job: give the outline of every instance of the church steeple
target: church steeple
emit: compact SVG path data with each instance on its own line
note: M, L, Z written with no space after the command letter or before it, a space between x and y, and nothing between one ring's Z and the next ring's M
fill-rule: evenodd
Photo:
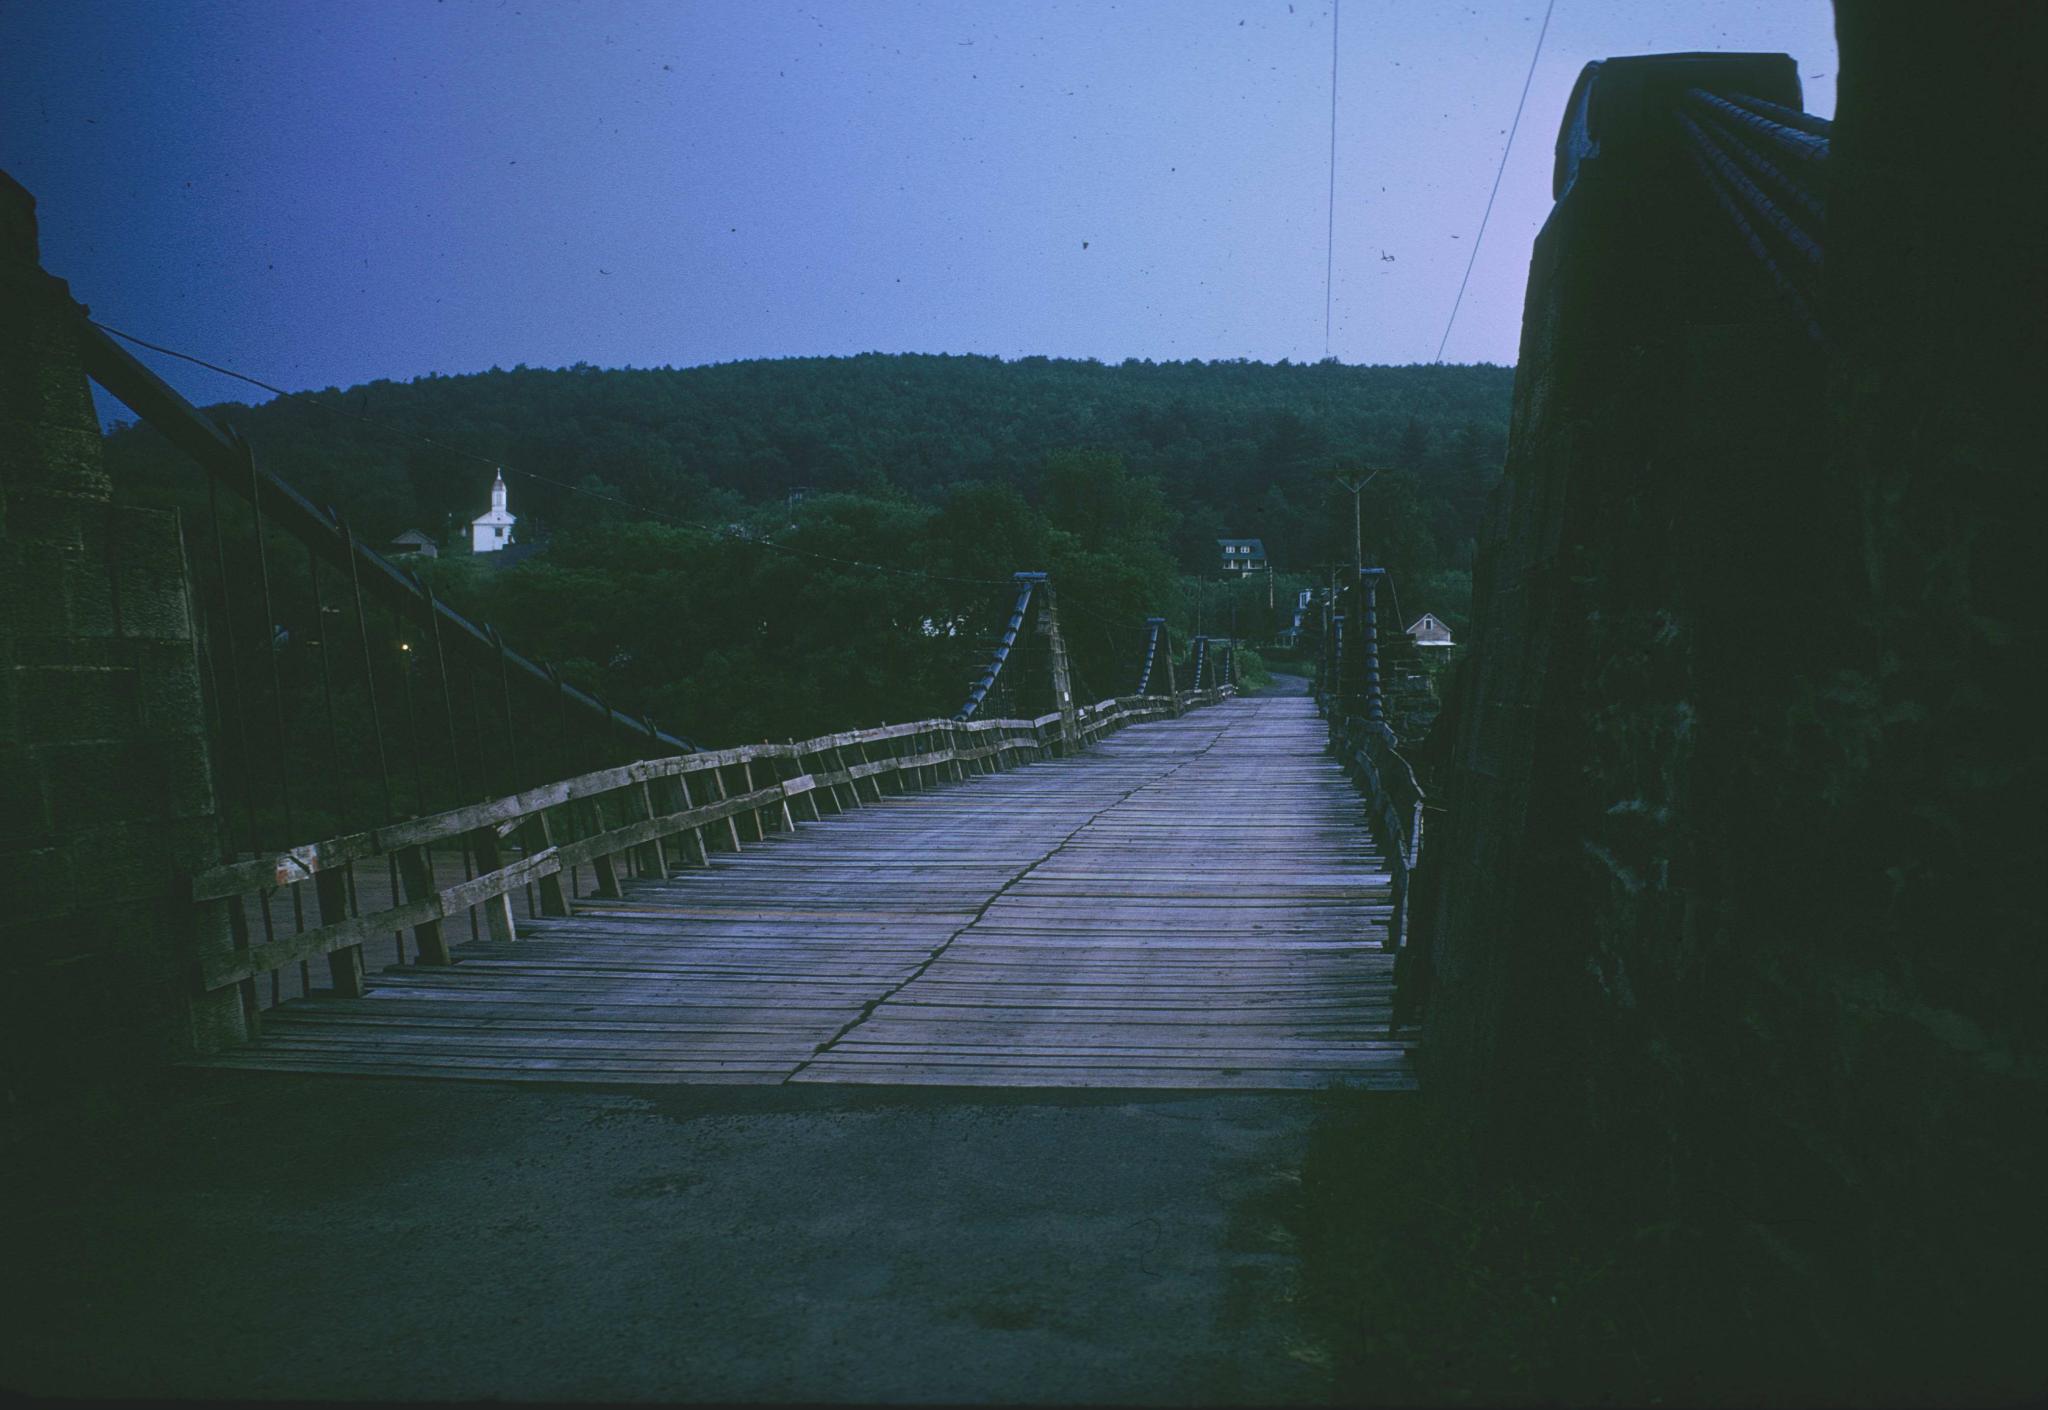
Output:
M478 553L494 552L509 547L511 530L517 518L509 512L507 505L507 487L500 467L491 486L491 502L489 510L472 521L472 551Z

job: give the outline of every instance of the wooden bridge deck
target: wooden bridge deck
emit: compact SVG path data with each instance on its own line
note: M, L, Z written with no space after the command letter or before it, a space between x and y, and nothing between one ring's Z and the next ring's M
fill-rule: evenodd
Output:
M374 977L365 999L297 999L269 1013L259 1042L208 1060L208 1066L508 1080L710 1083L853 1083L1194 1088L1412 1085L1406 1043L1387 1038L1392 958L1380 950L1390 882L1367 831L1362 801L1321 747L1323 730L1305 696L1236 699L1173 721L1129 727L1082 756L875 802L661 880L629 883L625 900L579 900L573 918L523 921L518 942L461 946L455 967L396 967Z

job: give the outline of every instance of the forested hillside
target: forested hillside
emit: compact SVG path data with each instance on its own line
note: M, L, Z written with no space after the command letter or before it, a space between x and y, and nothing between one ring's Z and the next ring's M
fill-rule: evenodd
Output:
M1224 586L1214 573L1216 537L1262 537L1276 570L1276 597L1351 550L1351 498L1333 480L1362 466L1387 467L1363 494L1366 554L1394 571L1404 610L1431 610L1460 626L1469 603L1471 540L1504 452L1511 368L1123 362L881 354L657 370L525 369L371 384L213 412L243 431L266 466L344 514L373 543L417 526L460 549L462 522L485 507L492 464L504 464L522 539L546 538L547 552L509 569L447 556L432 570L443 593L613 697L714 738L743 729L796 733L954 705L987 588L938 578L1000 579L1016 568L1050 568L1076 618L1076 661L1098 694L1125 687L1130 632L1146 612L1166 612L1179 627L1266 634L1265 583ZM198 476L148 427L112 434L107 462L128 494L198 506ZM933 575L904 577L852 569L835 557ZM964 613L953 636L934 639L931 623Z

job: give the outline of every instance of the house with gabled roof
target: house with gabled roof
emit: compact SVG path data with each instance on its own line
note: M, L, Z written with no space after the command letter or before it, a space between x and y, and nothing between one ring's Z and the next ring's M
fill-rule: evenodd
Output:
M1447 625L1430 613L1424 613L1405 629L1405 634L1419 646L1445 648L1454 646L1451 630Z
M393 537L386 546L385 552L387 557L420 557L433 558L438 556L439 550L436 541L422 530L408 529Z
M1262 540L1250 537L1224 537L1217 540L1223 572L1243 576L1267 571L1268 563Z

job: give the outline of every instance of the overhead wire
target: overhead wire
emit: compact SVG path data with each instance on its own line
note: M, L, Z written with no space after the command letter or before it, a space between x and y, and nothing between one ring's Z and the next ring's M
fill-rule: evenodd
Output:
M1433 361L1440 364L1478 254L1513 145L1556 1L1548 0L1545 12L1497 172L1446 327Z
M1337 150L1338 40L1341 12L1341 0L1332 0L1332 45L1330 99L1330 141L1326 214L1325 333L1324 358L1331 356L1334 250L1334 200Z
M266 381L197 356L144 339L90 317L87 321L105 332L153 352L181 360L270 392L275 396L311 405L329 414L359 421L396 436L574 494L615 505L669 524L703 533L722 541L748 544L808 559L890 575L970 586L1006 586L1009 579L973 578L852 559L735 532L729 528L705 524L609 494L559 480L344 407L332 405L314 395L286 390Z

